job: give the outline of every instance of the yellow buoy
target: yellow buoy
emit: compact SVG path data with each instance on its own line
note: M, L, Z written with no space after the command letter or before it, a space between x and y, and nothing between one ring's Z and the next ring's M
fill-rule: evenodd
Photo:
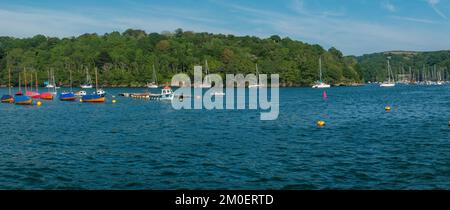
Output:
M317 126L320 127L324 127L326 123L324 122L326 121L317 121Z
M80 98L80 102L83 102L82 98L81 100Z
M112 100L112 103L116 103L116 100Z
M450 126L450 121L448 121L448 126Z
M40 102L39 100L37 103L37 106L41 106L42 104L41 100Z
M385 109L385 111L391 111L391 107L390 106L386 106Z

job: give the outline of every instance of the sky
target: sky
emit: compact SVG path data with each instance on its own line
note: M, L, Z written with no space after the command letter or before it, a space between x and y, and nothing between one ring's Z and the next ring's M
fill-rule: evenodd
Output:
M450 0L166 0L162 1L152 0L58 0L0 0L0 36L31 37L37 34L61 37L77 36L86 33L95 33L102 34L114 31L123 31L129 28L140 29L151 32L173 31L178 28L192 31L256 36L266 38L274 34L313 44L318 44L326 48L335 47L347 55L357 55L394 50L434 51L439 50L450 50Z

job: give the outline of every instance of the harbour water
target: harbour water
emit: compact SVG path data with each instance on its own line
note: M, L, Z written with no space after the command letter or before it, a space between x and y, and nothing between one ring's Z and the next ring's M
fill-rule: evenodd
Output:
M78 102L44 101L41 107L0 104L0 189L450 189L450 126L446 125L450 118L450 86L399 86L389 89L383 89L377 86L331 88L327 90L328 100L321 99L323 91L306 88L280 88L280 114L277 121L259 121L260 110L174 110L169 103L118 97L115 104L111 103L111 98L104 104L83 104ZM105 89L110 94L143 91L138 89ZM325 120L326 126L320 129L316 126L316 120ZM383 110L386 105L393 107L390 113ZM0 94L6 93L7 89L2 88Z

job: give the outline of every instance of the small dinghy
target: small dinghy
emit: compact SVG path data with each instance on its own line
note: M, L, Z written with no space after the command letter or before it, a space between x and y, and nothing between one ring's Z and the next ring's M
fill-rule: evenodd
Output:
M14 99L14 103L17 105L31 105L33 102L31 98L27 96L16 96Z

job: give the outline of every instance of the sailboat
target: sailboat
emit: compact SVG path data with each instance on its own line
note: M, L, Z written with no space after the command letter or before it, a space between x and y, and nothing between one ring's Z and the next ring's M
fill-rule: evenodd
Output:
M19 72L19 90L14 94L17 96L19 96L23 95L21 88L21 75Z
M48 91L41 94L40 97L41 99L46 100L53 100L54 96L56 93L56 86L54 80L54 76L52 76L52 72L51 74L49 70L49 79L47 87ZM50 90L53 89L53 91Z
M209 75L208 68L208 63L206 59L205 61L205 80L204 84L203 82L196 87L199 88L211 88L212 86L209 80L208 73Z
M386 81L380 84L380 87L393 87L395 86L395 82L391 80L391 75L393 78L393 74L390 66L390 61L391 57L388 57L387 62L388 77L388 81Z
M92 93L94 94L89 94L82 96L81 101L82 102L100 103L101 103L105 102L105 98L104 91L98 89L98 82L97 69L95 69L96 85L96 92Z
M86 80L85 84L83 84L82 83L81 88L86 89L92 89L93 87L91 78L89 72L88 68L86 68Z
M8 69L8 82L9 94L7 95L3 95L1 99L1 103L13 103L14 101L14 97L12 95L11 84L11 80L10 69Z
M256 88L261 87L261 84L259 84L259 75L258 66L256 63L256 84L251 84L247 87L252 88Z
M152 89L157 88L158 88L157 82L157 78L154 64L153 66L153 70L152 83L147 84L148 89L149 88L154 88Z
M30 77L30 90L26 89L25 95L33 98L39 97L39 93L37 93L33 91L33 75L31 72ZM26 88L28 83L27 79L26 81L27 77L27 74L26 69L24 74L26 82Z
M73 94L72 85L72 75L70 70L69 69L69 73L70 77L69 75L70 85L70 92L63 92L59 95L59 99L62 101L75 101L76 98L74 92Z
M48 81L44 82L45 86L45 88L52 89L59 89L59 87L57 87L55 82L56 81L52 80L52 77L53 71L48 71Z
M322 79L322 57L320 57L319 60L319 80L316 84L311 87L313 88L317 88L321 89L325 88L329 88L331 87L330 85L323 82Z
M33 82L33 75L31 72L30 79L31 79L30 82L31 83L30 86L30 91L27 91L26 95L31 97L32 98L36 99L40 98L40 95L38 91L38 85L37 76L37 72L35 72L35 91L32 90Z
M22 95L16 95L14 98L14 103L17 105L31 105L33 102L31 97ZM25 90L27 90L26 85L26 80L24 77Z

